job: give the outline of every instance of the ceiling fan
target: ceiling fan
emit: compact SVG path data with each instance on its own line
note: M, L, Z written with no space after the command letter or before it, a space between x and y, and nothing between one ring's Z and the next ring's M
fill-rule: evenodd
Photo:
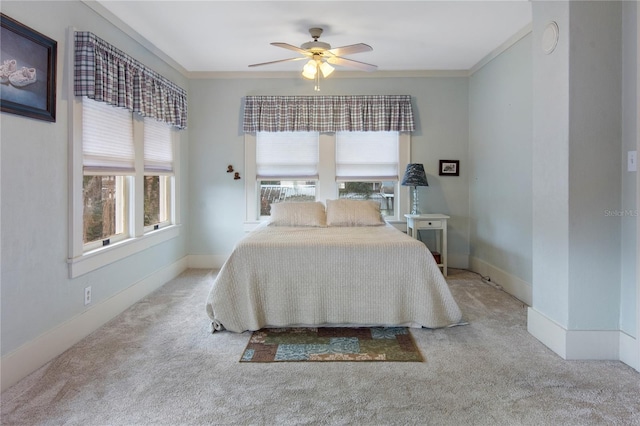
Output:
M378 66L362 62L344 58L343 55L372 51L372 47L366 44L362 43L333 48L327 43L318 40L323 32L323 28L310 28L309 32L313 40L305 43L298 47L292 45L287 43L277 42L270 43L271 45L294 51L302 55L301 57L291 58L249 65L249 67L255 67L290 61L308 60L303 69L302 75L306 78L317 80L316 90L319 90L319 78L320 72L326 79L334 70L331 64L369 72L376 70Z

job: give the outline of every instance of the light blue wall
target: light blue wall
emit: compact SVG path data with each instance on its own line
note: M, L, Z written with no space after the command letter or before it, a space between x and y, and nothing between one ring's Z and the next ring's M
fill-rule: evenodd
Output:
M186 255L186 224L179 237L75 279L69 279L67 262L68 248L68 97L67 90L70 79L70 71L67 66L69 52L66 37L67 28L71 26L79 30L90 30L183 87L188 88L185 78L97 15L81 2L24 2L2 1L2 12L7 15L57 41L58 45L57 70L57 118L55 124L4 113L0 114L1 138L1 297L1 348L4 355L85 311L84 300L84 287L92 286L92 305L98 304ZM181 132L180 147L185 170L187 156L187 132ZM185 178L182 187L182 210L186 208L188 191Z
M568 104L569 92L569 42L568 38L569 14L568 2L535 2L533 6L533 68L533 127L532 168L533 208L532 214L533 234L532 256L533 298L533 307L565 328L568 322L568 303L569 258L568 247L569 197L568 176L569 152L568 146L569 132ZM545 26L551 21L557 22L560 30L560 37L554 52L548 56L543 53L540 42Z
M621 208L621 48L621 8L619 2L535 2L533 6L533 73L534 77L533 118L533 308L568 330L618 330L620 318L620 270L621 248L620 219L606 216L606 211ZM543 52L540 42L545 27L549 21L556 21L561 30L557 49L548 55Z
M588 330L615 330L619 328L621 235L621 218L609 216L605 212L621 207L621 119L622 115L621 88L621 24L622 14L620 2L570 2L569 55L570 69L569 92L569 228L569 329ZM604 262L602 253L616 262Z
M189 177L192 205L190 212L191 233L190 244L192 254L225 256L230 253L235 243L243 236L244 205L244 181L235 181L225 172L229 163L242 173L244 166L244 141L241 129L242 99L248 95L270 94L281 95L313 95L313 82L299 78L231 79L203 79L190 81L190 140ZM430 186L420 193L420 201L424 212L446 213L452 216L449 229L450 266L466 267L468 259L468 79L464 77L427 77L423 78L332 78L321 82L321 95L344 94L411 94L418 130L412 134L411 161L424 163ZM438 177L438 159L460 159L461 175L457 177Z
M469 136L470 236L471 256L500 269L530 284L532 280L532 153L532 38L530 33L471 76L469 84Z

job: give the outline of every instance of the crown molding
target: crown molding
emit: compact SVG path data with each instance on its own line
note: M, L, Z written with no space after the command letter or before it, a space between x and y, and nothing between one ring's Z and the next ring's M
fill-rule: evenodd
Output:
M377 71L373 72L351 71L336 71L327 79L333 79L340 78L344 79L353 78L361 79L366 78L414 78L437 77L468 77L470 73L466 70L406 70L402 71ZM186 76L190 79L283 79L302 78L300 72L296 71L264 71L260 72L250 71L231 72L188 72Z
M532 32L532 23L530 23L524 27L513 35L507 40L499 46L493 50L472 67L468 72L468 76L471 76L508 49L530 33Z

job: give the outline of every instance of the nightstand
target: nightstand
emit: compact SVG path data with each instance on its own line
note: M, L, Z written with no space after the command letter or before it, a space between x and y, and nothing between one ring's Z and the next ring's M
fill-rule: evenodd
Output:
M404 215L407 220L407 234L413 238L418 239L418 231L422 229L432 230L436 230L436 244L441 255L441 263L437 265L442 268L443 274L446 278L447 274L447 220L451 217L443 214L406 214Z

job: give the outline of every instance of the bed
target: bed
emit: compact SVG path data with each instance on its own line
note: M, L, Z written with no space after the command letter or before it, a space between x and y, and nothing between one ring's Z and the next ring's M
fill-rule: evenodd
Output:
M271 220L252 231L237 244L215 278L206 303L206 310L212 321L212 331L224 329L235 332L271 327L312 326L402 326L438 328L456 325L462 321L462 314L430 252L423 243L408 236L383 220L376 201L327 200L326 212L323 203L280 203L272 205Z

